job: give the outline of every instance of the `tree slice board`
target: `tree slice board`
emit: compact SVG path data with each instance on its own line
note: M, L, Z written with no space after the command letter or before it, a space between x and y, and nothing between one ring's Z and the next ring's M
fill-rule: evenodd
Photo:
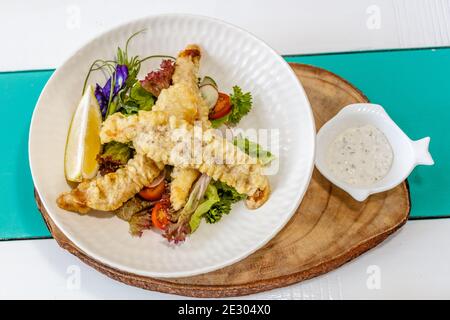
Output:
M84 253L72 243L57 228L41 204L36 192L36 201L50 231L60 246L76 256L87 264L110 277L126 284L154 291L196 297L225 297L246 295L285 286L323 274L338 267L379 244L407 221L410 210L409 190L406 181L390 191L370 196L366 201L361 203L354 200L346 193L328 182L318 171L314 170L312 180L300 206L297 211L282 231L264 247L240 262L216 271L197 276L172 279L159 279L140 276L128 273L112 268L93 259ZM325 70L312 66L297 64L290 64L305 88L314 113L317 130L347 104L369 101L360 91L343 79Z

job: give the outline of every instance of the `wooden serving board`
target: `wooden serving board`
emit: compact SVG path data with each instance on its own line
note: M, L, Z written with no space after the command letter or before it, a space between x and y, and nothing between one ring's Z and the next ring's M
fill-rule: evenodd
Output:
M264 247L245 259L235 264L213 272L197 276L172 279L161 279L139 276L114 269L95 260L88 256L67 239L56 227L42 206L37 193L36 198L40 210L50 231L60 246L76 256L89 265L112 278L127 284L155 291L195 297L224 297L246 295L288 285L323 274L338 267L377 245L399 228L407 221L410 209L409 191L406 181L392 190L372 196L362 203L356 201L343 191L329 183L319 172L315 170L308 190L298 210L282 231ZM325 70L307 65L290 64L305 88L314 113L317 130L343 107L352 103L368 101L364 94L343 79Z

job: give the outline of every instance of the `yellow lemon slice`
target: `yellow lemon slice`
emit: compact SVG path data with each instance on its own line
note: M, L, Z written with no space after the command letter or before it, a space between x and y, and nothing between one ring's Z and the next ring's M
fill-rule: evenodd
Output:
M93 88L89 86L82 97L72 119L67 140L65 154L65 175L67 180L75 182L80 182L85 179L93 178L97 174L98 168L98 164L96 158L101 149L100 134L100 130L102 118L98 102L94 95Z

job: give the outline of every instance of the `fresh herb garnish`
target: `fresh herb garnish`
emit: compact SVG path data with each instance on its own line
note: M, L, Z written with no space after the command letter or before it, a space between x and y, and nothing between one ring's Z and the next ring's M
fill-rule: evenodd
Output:
M89 79L92 72L102 70L109 76L104 88L97 84L95 92L98 101L104 118L116 112L120 111L125 114L131 114L135 113L139 110L150 110L154 102L154 97L146 98L144 103L143 99L129 99L130 91L138 81L137 76L140 70L142 62L154 58L166 58L175 60L175 57L164 55L152 55L141 59L139 56L129 56L128 49L130 41L136 36L146 30L141 30L131 35L127 40L125 45L125 49L118 47L115 61L98 59L93 62L89 69L83 85L83 94Z
M219 221L221 221L220 220L224 214L228 214L231 210L231 202L226 200L222 200L220 201L215 203L210 209L205 216L207 223L215 223Z
M211 124L213 128L217 128L224 124L233 126L237 124L244 116L250 112L252 105L252 97L250 92L243 93L241 88L238 86L233 86L233 92L230 96L232 108L230 113L223 117L218 119L211 120Z
M233 94L230 95L232 106L232 110L228 117L228 123L236 125L242 118L242 117L249 113L251 109L252 103L252 97L250 92L243 93L239 86L233 86Z
M233 187L231 187L224 183L219 181L215 181L213 185L217 189L217 193L219 197L219 201L214 203L204 216L208 223L216 223L221 219L224 214L228 214L231 210L231 205L244 199L246 196L237 192Z

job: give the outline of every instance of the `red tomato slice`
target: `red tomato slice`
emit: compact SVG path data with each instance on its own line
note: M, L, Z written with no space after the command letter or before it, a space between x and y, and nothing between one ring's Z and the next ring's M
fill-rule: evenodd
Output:
M152 210L152 215L151 213L152 219L152 224L157 228L163 231L169 222L169 221L167 217L167 207L164 203L160 202L159 202L157 203L156 203Z
M145 187L139 192L139 196L148 201L155 201L161 199L162 196L165 190L165 182L163 179L157 186L150 188L149 187Z
M225 116L230 112L232 108L230 96L224 93L219 92L219 96L216 104L212 110L209 116L210 119L217 119L221 118Z

